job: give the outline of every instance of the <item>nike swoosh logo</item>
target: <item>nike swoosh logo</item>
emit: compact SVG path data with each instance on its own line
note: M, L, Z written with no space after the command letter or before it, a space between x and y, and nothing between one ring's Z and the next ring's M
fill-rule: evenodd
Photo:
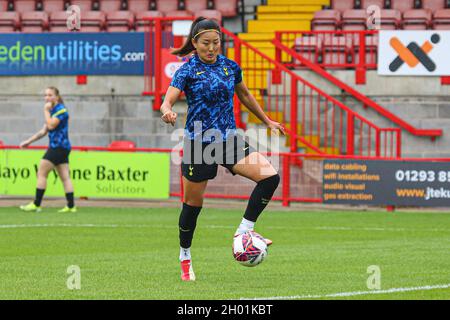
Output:
M244 152L245 151L250 148L248 147L243 148Z
M194 168L195 167L189 166L189 169L191 172Z
M201 71L203 72L198 72L195 74L200 75L206 72L207 71Z

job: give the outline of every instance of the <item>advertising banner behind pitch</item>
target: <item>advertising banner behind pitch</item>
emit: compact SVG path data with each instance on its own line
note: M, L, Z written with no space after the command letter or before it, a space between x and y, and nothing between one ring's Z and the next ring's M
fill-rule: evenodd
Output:
M144 64L146 59L144 33L140 32L118 33L111 32L103 33L77 33L70 32L64 33L23 34L19 33L0 34L0 75L144 75Z
M430 31L393 31L381 30L379 34L378 61L378 74L394 76L400 75L413 76L446 76L450 75L450 65L449 61L450 45L450 31L442 31L438 30Z
M74 186L76 197L101 198L120 198L165 199L169 198L170 178L170 155L165 153L136 153L114 152L94 152L72 151L70 157L71 176ZM45 151L27 150L0 150L0 194L4 195L25 196L31 196L35 194L37 170L41 159ZM55 171L49 174L47 183L46 196L64 196L64 191L60 180Z
M355 160L325 160L323 170L323 203L336 204L375 205L412 206L435 206L450 207L450 162L426 162L402 161Z

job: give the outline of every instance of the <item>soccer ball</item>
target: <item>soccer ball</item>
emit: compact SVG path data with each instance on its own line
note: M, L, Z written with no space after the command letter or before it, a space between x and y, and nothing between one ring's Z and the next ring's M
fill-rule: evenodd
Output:
M253 231L250 231L245 233L235 236L233 243L232 249L235 260L244 266L253 267L261 263L266 257L268 253L267 245L265 240L262 236L257 233Z

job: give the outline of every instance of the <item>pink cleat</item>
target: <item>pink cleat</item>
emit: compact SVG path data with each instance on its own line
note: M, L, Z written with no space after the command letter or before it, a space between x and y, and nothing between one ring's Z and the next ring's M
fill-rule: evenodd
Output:
M184 281L195 281L195 275L192 267L191 260L185 260L181 261L181 279Z

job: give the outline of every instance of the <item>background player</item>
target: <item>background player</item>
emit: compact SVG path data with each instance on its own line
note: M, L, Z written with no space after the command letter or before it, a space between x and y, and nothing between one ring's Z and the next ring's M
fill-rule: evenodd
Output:
M71 144L69 140L68 127L69 115L58 89L54 87L50 87L45 90L45 104L44 108L45 124L41 130L31 137L20 144L20 148L25 148L34 142L49 134L49 147L40 163L38 172L36 194L34 201L26 205L20 207L23 211L32 212L41 212L41 204L47 184L47 178L49 173L55 168L63 184L68 205L58 212L77 212L74 202L74 192L69 173L69 156L71 149Z

